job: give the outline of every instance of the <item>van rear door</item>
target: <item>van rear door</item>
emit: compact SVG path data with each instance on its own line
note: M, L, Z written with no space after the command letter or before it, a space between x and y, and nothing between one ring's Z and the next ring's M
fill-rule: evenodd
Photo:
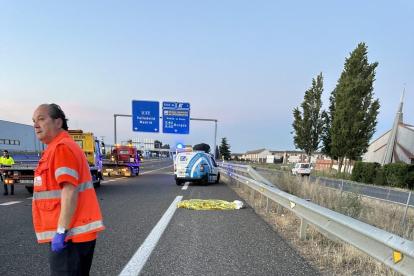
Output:
M181 153L177 155L176 160L176 166L177 172L176 170L177 177L185 177L187 176L186 171L189 161L191 158L190 154L186 153Z

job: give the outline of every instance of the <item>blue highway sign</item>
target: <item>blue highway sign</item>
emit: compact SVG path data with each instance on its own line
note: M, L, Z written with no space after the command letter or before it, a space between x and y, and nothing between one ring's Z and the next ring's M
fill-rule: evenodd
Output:
M160 119L159 110L159 102L149 101L132 101L132 113L133 131L142 132L154 132L159 133L159 125Z
M189 134L190 116L190 103L170 102L163 102L163 133L182 134Z

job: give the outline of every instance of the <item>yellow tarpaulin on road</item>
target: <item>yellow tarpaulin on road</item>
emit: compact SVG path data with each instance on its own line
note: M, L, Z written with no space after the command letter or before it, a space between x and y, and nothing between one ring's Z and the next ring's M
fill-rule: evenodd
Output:
M231 202L230 202L222 200L217 200L211 199L207 200L197 199L192 199L188 200L184 200L180 202L177 206L179 208L186 208L192 210L230 210L239 209L241 208L240 203L242 204L240 201L237 201L241 203Z

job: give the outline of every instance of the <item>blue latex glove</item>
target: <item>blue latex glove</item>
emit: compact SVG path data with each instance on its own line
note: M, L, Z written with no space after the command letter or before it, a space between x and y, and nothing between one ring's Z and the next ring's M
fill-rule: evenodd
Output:
M66 234L62 234L56 233L54 237L51 245L52 247L52 251L60 253L63 249L67 247L67 245L65 241L66 237Z

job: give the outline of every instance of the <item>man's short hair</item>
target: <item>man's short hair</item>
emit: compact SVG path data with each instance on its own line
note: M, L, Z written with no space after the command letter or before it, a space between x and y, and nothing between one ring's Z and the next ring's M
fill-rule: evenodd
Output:
M52 103L53 104L48 104L49 108L49 112L48 112L50 117L55 120L56 119L61 118L63 123L62 124L62 128L67 131L68 130L68 126L67 123L68 119L66 118L65 114L59 105Z
M8 150L4 150L3 152L8 153Z

